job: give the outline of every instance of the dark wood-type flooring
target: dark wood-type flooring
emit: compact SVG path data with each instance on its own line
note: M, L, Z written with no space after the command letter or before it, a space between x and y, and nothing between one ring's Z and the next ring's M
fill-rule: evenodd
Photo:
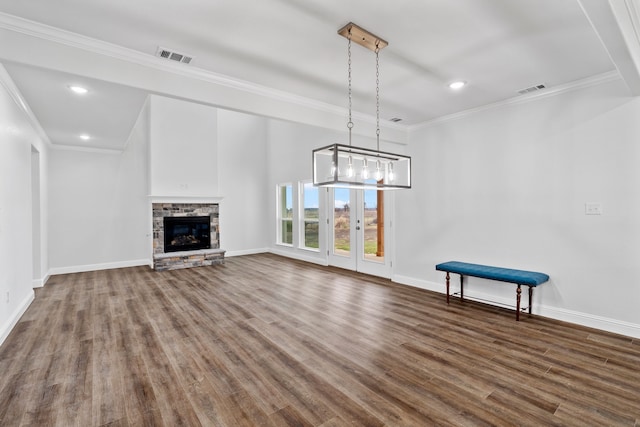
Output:
M228 258L225 265L159 273L143 267L54 276L50 279L0 349L0 426L139 426L338 426L525 425L640 426L640 340L633 339L534 316L515 323L513 311L457 300L447 307L444 295L399 285L380 279L263 254Z

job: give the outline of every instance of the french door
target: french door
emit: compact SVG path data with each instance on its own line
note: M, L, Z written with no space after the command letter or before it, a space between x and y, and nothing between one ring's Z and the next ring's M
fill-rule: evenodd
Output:
M328 226L329 238L329 264L334 266L383 277L389 278L391 274L390 231L391 218L389 205L392 201L388 192L374 190L331 188L329 192Z

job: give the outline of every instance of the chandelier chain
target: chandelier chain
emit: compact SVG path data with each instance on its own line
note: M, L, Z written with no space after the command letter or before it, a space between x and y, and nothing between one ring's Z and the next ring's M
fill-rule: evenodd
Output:
M349 113L349 119L347 125L349 133L349 144L351 147L352 141L352 129L354 125L352 121L352 70L351 63L352 65L351 58L351 30L349 30L348 37L348 99L349 107L348 105Z
M380 49L378 43L376 43L376 47L375 51L376 57L376 132L377 146L377 150L380 151L380 111L379 78L379 53Z

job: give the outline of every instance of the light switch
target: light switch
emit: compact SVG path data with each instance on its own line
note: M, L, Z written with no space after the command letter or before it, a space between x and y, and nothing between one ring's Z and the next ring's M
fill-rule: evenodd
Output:
M602 215L602 204L598 202L589 202L585 203L585 215Z

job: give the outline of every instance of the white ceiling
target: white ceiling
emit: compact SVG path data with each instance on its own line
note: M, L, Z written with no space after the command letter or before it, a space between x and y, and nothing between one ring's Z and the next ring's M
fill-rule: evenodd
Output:
M412 125L517 97L520 89L543 83L551 90L606 73L619 71L632 88L638 76L634 66L630 75L620 69L623 62L633 63L634 51L620 34L625 32L611 10L625 6L629 20L637 22L635 0L602 0L405 0L401 1L357 0L211 0L206 2L194 0L67 0L63 2L47 0L0 0L0 12L134 50L141 55L154 55L159 46L193 55L193 63L181 66L219 74L342 108L347 105L346 40L335 33L350 20L390 42L381 53L381 118L402 117L402 124ZM91 133L95 147L122 148L148 91L22 64L3 56L0 43L0 58L54 145L87 144L76 140L79 133ZM375 58L373 53L355 44L353 50L354 111L375 115ZM89 94L81 99L70 94L65 88L76 81L90 88ZM447 85L458 78L469 82L463 90L454 93Z
M6 64L5 67L9 73L52 143L61 145L87 147L96 147L106 149L121 149L127 140L147 97L147 93L141 90L75 75L18 64ZM69 86L79 86L88 89L88 94L79 96L70 91ZM90 135L90 141L79 139L82 134Z

